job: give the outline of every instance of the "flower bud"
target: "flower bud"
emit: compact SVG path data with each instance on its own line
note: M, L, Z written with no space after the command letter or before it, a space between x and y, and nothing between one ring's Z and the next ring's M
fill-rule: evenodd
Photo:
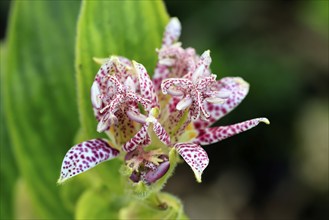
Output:
M130 180L131 180L136 183L139 182L140 178L140 177L136 171L134 171L130 176Z
M148 171L146 175L145 176L145 181L150 184L155 182L166 174L170 166L170 165L169 161L164 161L166 162L161 163L156 169Z

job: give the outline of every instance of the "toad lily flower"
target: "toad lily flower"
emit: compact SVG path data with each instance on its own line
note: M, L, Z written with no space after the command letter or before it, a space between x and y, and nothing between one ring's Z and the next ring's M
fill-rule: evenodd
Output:
M143 65L123 57L112 56L108 59L102 59L102 64L91 87L91 100L95 116L98 122L97 131L106 133L110 139L94 139L80 143L72 147L65 156L62 166L59 183L88 170L100 163L116 158L124 158L125 164L129 171L129 176L132 183L144 182L146 184L151 184L162 178L177 161L170 161L169 152L176 151L192 169L198 182L201 182L201 176L204 170L208 166L209 160L206 152L201 146L215 143L256 126L261 122L269 124L268 119L264 118L253 119L227 126L211 127L212 124L233 110L247 95L249 88L249 84L239 77L226 77L216 81L216 75L212 74L210 68L211 59L209 49L199 57L193 48L184 49L178 41L181 29L180 23L177 18L172 18L166 28L161 48L157 50L159 60L152 81Z

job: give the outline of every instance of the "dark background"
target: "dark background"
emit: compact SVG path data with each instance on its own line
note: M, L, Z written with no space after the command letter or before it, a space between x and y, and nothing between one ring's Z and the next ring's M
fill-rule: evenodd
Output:
M182 198L187 212L194 219L258 219L263 220L328 219L328 82L328 1L229 1L165 1L169 14L179 18L183 27L181 41L184 47L195 47L200 55L205 50L210 49L213 60L211 68L219 77L228 76L240 76L250 83L250 92L242 104L233 112L216 124L229 124L261 116L267 116L271 122L270 126L261 125L247 132L213 145L204 147L210 157L210 163L204 173L202 184L195 183L193 174L186 164L180 165L172 179L168 182L166 190L170 191Z
M253 1L249 0L237 1L169 1L165 1L169 14L179 18L183 27L181 41L184 47L195 47L199 54L210 48L213 60L211 68L220 78L226 76L241 76L251 85L249 94L243 103L233 112L216 124L231 124L241 121L262 116L268 117L272 124L268 126L260 125L252 130L214 145L205 147L210 159L210 163L203 176L203 183L197 184L192 173L187 164L181 164L167 184L165 190L172 192L183 200L187 214L193 219L217 219L230 220L239 219L244 220L251 219L270 220L319 219L329 219L328 208L329 201L328 188L328 11L328 1L313 0L309 1ZM1 31L1 39L4 40L9 5L9 1L0 1Z

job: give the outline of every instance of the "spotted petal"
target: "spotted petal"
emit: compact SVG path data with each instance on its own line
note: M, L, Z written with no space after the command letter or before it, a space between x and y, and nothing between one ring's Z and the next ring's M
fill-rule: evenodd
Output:
M194 72L192 74L192 81L195 82L199 80L199 78L203 78L204 77L209 76L210 72L209 69L210 63L211 65L212 60L210 56L210 50L206 50L201 56L196 66L196 68Z
M91 98L92 104L95 109L99 109L101 107L102 101L100 97L101 97L101 93L99 83L96 81L94 81L91 88Z
M108 59L101 59L103 63L96 75L93 84L91 88L91 99L94 112L97 120L100 121L104 112L105 112L103 108L108 108L109 103L116 98L118 94L123 94L129 85L129 91L134 92L137 85L137 77L132 74L132 63L126 58L113 56ZM122 85L128 85L125 87Z
M177 41L180 36L181 32L181 25L179 20L175 17L171 19L166 27L163 38L163 40L162 44L167 46L171 45L175 42Z
M100 68L95 77L95 78L91 93L92 102L93 102L98 99L99 93L103 93L106 92L108 85L108 77L113 74L121 81L125 80L130 74L131 73L127 71L132 68L131 67L131 63L127 58L121 57L112 56L110 59L105 59L105 61ZM97 86L99 88L96 88L96 84Z
M162 91L163 94L167 94L171 87L182 87L182 89L192 89L193 87L193 82L192 84L191 80L182 78L171 78L163 80L161 85Z
M116 76L120 81L122 84L128 77L132 77L135 79L132 81L136 82L135 77L133 77L132 72L132 64L130 60L124 57L118 56L112 56L111 59L113 59L113 64L114 62L115 68L114 73Z
M266 118L258 118L254 119L235 124L227 126L214 127L201 130L198 136L193 142L202 145L206 145L218 142L232 136L248 130L256 126L261 122L263 122L267 124L269 124L269 120Z
M130 72L132 65L130 60L124 57L118 56L112 56L109 58L93 58L96 63L101 64L101 66L97 74L96 75L95 80L99 82L105 77L111 75L116 75L116 77L120 79L122 83L127 77L131 75L131 72Z
M194 72L198 58L194 49L192 48L183 49L178 42L170 47L162 47L158 52L158 62L153 77L153 81L156 91L160 90L162 80L169 78L178 78L183 76L190 72Z
M223 93L229 92L230 94L226 100L225 98L225 102L221 104L217 104L209 102L205 102L204 105L205 109L210 115L207 121L200 119L196 120L194 123L195 128L198 130L208 127L227 114L237 107L242 101L248 93L249 89L249 84L239 77L225 77L218 81L215 87L216 91Z
M209 159L207 154L205 150L197 144L191 143L179 143L174 146L174 147L192 169L198 182L201 182L201 176L204 170L208 165L209 163Z
M176 111L172 112L163 124L165 129L167 130L169 135L171 138L171 142L175 143L176 142L179 140L180 136L184 133L186 128L190 123L191 121L189 117L188 118L189 111L187 110L183 111Z
M118 156L119 152L118 150L113 148L108 144L106 140L98 139L95 139L83 142L72 147L66 154L63 161L61 169L60 177L57 183L62 183L70 178L86 171L105 161L110 160Z
M149 106L149 110L150 109L154 107L158 107L158 102L156 93L154 88L153 83L150 78L144 66L141 64L134 61L133 60L133 65L135 69L139 80L141 96L146 99L150 100L152 104Z
M147 130L149 126L148 122L147 124L146 122L141 128L134 136L133 138L132 138L123 145L123 150L127 152L130 152L134 150L139 146L137 145L146 144L145 141L149 139L148 138Z
M168 145L170 145L170 138L167 132L166 131L158 121L155 121L153 127L153 129L158 138L165 144Z
M153 76L153 81L156 91L159 91L162 80L168 78L181 77L188 73L194 71L196 63L199 58L193 48L189 48L185 49L181 47L181 43L178 40L180 36L181 32L181 24L177 18L172 18L166 27L163 37L162 45L161 49L157 50L159 59Z

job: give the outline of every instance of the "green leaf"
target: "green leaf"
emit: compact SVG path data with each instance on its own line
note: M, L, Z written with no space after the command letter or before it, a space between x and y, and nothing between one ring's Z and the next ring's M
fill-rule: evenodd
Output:
M107 188L100 188L96 189L92 189L85 192L80 198L77 204L76 209L75 218L78 219L118 219L118 213L121 208L126 202L125 198L116 196L110 192Z
M166 193L160 193L156 195L155 194L153 199L149 198L149 202L142 202L138 200L133 201L126 207L120 210L119 215L120 219L174 219L188 219L183 212L183 206L180 200L174 196L170 194Z
M93 114L90 98L90 89L99 67L92 59L94 57L108 57L111 55L120 55L138 61L144 65L151 75L156 64L157 56L155 49L161 47L162 34L165 26L169 19L162 1L83 1L80 17L78 23L78 31L76 49L76 60L79 112L81 125L86 139L94 138L101 135L96 132L96 121Z
M328 26L329 16L329 2L327 1L304 1L306 2L302 2L300 9L297 14L299 19L304 23L309 26L310 29L319 33L323 35L324 37L328 38L329 36Z
M27 187L26 183L23 178L19 178L14 186L14 212L12 220L13 219L34 219L38 218L38 216L35 211L35 207L33 207L33 204L31 200L29 188Z
M5 44L1 44L1 55L0 53L1 61L1 68L0 72L1 84L0 111L0 153L1 151L0 158L0 176L1 182L0 189L0 219L13 219L13 192L14 186L18 176L18 172L14 157L13 155L12 148L10 141L9 142L8 132L6 128L6 121L4 116L3 99L3 78L5 70L6 58L6 51Z
M75 29L80 3L76 1L17 1L12 6L10 18L7 43L8 49L6 71L3 78L5 114L7 120L10 138L19 169L30 191L32 201L41 217L46 218L69 218L73 215L64 206L60 196L60 188L56 184L60 169L62 160L66 152L72 144L73 139L78 128L77 111L75 100L74 59L74 51Z

